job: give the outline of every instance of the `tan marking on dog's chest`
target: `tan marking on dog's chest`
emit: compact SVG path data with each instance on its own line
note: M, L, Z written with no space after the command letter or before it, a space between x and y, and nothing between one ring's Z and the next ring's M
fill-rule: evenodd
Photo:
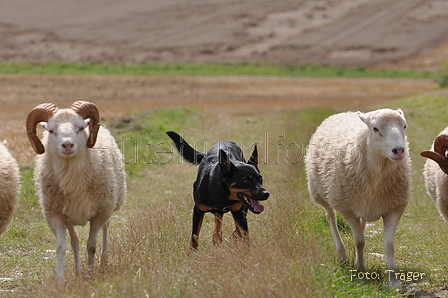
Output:
M208 206L200 204L198 204L198 207L201 211L206 212L212 210L212 208Z

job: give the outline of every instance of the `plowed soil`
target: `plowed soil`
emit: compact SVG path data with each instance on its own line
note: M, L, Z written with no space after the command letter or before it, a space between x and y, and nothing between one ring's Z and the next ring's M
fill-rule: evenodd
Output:
M265 0L234 1L198 0L67 1L45 0L1 0L0 5L0 61L111 63L186 62L213 62L264 61L275 63L296 63L300 64L321 63L337 65L360 65L372 67L381 67L441 69L448 60L448 1L442 0L283 0L279 1Z

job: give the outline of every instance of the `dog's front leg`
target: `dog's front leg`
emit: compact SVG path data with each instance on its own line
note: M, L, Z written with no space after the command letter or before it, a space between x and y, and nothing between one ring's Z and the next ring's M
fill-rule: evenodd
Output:
M218 213L215 213L215 222L213 236L213 243L214 245L218 245L222 243L222 225L223 215Z
M193 214L193 222L191 240L190 247L190 251L192 250L196 250L198 246L198 239L204 216L204 212L202 211L195 205L194 207Z
M231 212L233 217L234 218L236 227L233 233L234 237L234 238L238 238L241 239L246 242L248 239L248 226L247 222L246 213L242 211L244 210L241 210L237 211L233 211Z

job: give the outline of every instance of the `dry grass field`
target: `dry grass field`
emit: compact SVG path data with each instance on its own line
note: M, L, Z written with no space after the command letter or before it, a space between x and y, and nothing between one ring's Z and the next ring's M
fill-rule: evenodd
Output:
M0 238L0 297L273 297L392 296L407 293L446 293L447 270L443 260L448 225L444 224L424 189L421 173L423 161L417 153L430 145L432 136L444 127L443 116L446 111L446 99L437 94L435 82L428 80L388 79L294 79L230 77L22 76L1 76L0 81L2 110L0 136L22 166L22 192L14 220L8 232ZM405 282L400 290L390 290L384 283L385 263L380 222L369 224L366 249L368 271L381 273L381 280L368 282L351 279L349 270L353 267L354 250L349 249L350 261L345 267L338 264L329 228L322 210L311 203L307 189L302 160L310 135L323 119L333 113L344 110L366 110L386 106L403 108L408 118L413 162L414 196L396 234L396 263L403 272L424 272L428 278L418 282ZM34 154L25 136L24 120L28 111L39 103L49 101L64 107L76 100L88 100L98 104L104 124L112 130L124 154L128 176L128 198L126 206L112 218L110 233L110 265L105 268L97 268L92 279L74 278L72 254L68 251L65 262L67 281L66 288L55 287L55 239L44 220L33 188L32 169ZM265 204L267 210L259 215L249 214L250 246L246 248L231 238L234 225L230 215L224 216L224 242L219 248L212 245L212 215L206 215L197 253L187 256L191 223L192 195L191 191L197 168L182 162L164 134L167 129L177 131L201 151L206 151L218 140L231 140L239 144L248 157L251 144L258 144L261 157L260 168L271 196ZM340 221L347 247L352 248L352 237L347 225ZM88 226L78 228L81 242L85 248ZM86 253L83 247L82 254L83 272L86 272ZM437 122L429 125L428 116Z

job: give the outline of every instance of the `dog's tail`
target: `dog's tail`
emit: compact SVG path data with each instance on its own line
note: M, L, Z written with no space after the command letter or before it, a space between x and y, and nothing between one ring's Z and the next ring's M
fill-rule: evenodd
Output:
M204 158L205 154L196 150L189 145L180 135L173 131L167 131L166 133L173 141L177 149L182 157L187 161L193 164L199 164L202 160Z

